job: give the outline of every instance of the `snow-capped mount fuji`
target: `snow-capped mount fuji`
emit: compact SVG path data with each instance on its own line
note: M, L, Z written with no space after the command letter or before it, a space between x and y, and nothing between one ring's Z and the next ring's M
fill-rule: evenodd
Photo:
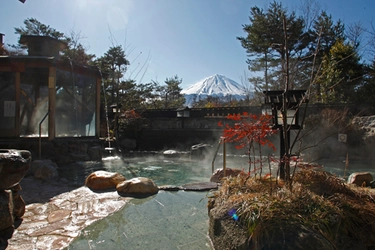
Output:
M246 95L245 94L245 89L239 84L233 80L226 77L222 75L216 74L215 75L208 77L204 79L181 91L181 92L185 97L187 106L191 106L194 100L201 100L207 98L207 96L220 97L229 97L237 99L244 99Z

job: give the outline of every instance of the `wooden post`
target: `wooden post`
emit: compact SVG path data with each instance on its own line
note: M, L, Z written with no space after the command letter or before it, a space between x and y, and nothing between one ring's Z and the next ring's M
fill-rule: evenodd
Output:
M95 119L95 136L100 137L100 102L101 84L102 80L101 78L97 78L96 85L96 102Z
M225 138L223 138L223 167L224 177L226 177L226 145Z
M348 153L346 155L345 167L344 170L344 179L346 179L347 170L349 166L349 162Z
M48 126L48 140L53 140L55 137L55 118L56 98L56 67L49 67L48 87L49 95L49 107Z
M15 100L16 104L15 123L15 132L17 137L19 137L21 132L20 129L20 91L21 79L20 72L16 72L15 75L15 85L16 93Z

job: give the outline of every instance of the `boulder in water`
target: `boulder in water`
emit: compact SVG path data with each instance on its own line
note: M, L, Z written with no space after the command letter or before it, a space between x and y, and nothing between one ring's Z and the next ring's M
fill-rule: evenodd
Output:
M139 196L147 196L156 194L159 190L158 186L154 183L151 179L143 177L136 177L138 178L133 178L129 180L124 181L120 183L116 186L116 190L121 194L126 195L138 197Z
M200 143L201 144L194 145L191 147L191 151L190 152L191 158L199 159L203 159L208 155L210 154L210 150L212 150L212 145L208 144Z
M89 188L93 190L101 190L115 188L120 183L126 180L126 178L120 174L116 172L112 173L113 172L101 171L95 171L88 176L85 181L85 185Z
M174 150L167 150L163 151L163 156L167 158L172 158L179 157L180 155L180 153L178 151Z

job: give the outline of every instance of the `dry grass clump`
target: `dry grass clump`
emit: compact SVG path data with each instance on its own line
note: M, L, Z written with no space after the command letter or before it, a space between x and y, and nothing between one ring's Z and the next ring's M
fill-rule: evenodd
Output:
M363 188L351 188L340 179L324 171L308 170L297 172L289 189L281 183L276 183L275 179L250 178L245 176L231 177L224 179L221 187L211 202L211 209L221 207L228 214L227 210L236 211L236 221L247 228L250 239L256 237L259 244L259 234L264 242L277 241L276 236L281 233L270 228L280 229L280 225L291 224L290 230L306 230L308 235L312 232L331 245L333 249L375 249L375 204L372 194ZM233 212L227 216L233 216ZM284 227L282 230L287 231Z
M307 170L303 171L297 172L293 180L294 181L303 185L308 189L318 195L322 195L326 197L334 194L339 193L344 194L350 196L355 196L355 192L348 186L346 184L342 179L340 179L333 175L325 171L315 170Z

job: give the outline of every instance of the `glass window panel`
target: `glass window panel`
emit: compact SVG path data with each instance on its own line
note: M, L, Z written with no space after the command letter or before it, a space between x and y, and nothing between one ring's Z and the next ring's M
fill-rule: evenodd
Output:
M48 68L26 68L25 72L21 72L20 97L20 121L21 125L20 130L20 135L23 137L39 137L39 124L48 111L49 104L48 97ZM48 118L42 124L41 129L41 133L43 137L48 136Z
M95 136L95 122L96 80L94 77L86 76L67 71L57 70L56 89L56 137L66 137Z
M286 118L287 125L296 125L296 120L294 116L296 111L294 110L287 110L287 120ZM283 125L283 115L281 111L282 110L277 110L277 121L278 125Z
M15 97L15 72L0 72L0 121L1 119L0 125L0 129L14 129L15 127L16 108Z

